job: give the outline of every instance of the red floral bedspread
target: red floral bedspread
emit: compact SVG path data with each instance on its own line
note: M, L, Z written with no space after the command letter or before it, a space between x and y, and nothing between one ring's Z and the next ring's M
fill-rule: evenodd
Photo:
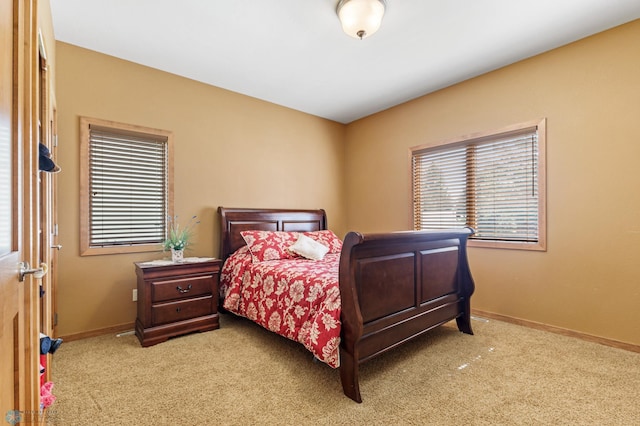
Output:
M224 298L224 308L234 313L245 317L278 334L303 344L317 358L334 368L339 367L340 319L341 305L338 278L339 253L329 253L323 259L318 261L302 259L273 260L253 263L248 247L243 247L227 259L221 271L220 288L221 294Z

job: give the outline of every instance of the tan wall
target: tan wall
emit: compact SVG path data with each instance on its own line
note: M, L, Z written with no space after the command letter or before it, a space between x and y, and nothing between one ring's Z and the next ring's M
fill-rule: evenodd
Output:
M59 316L58 335L66 336L134 322L136 306L132 299L135 277L133 262L165 257L163 252L83 257L79 257L79 116L86 116L174 131L175 209L179 217L186 218L196 214L201 222L197 227L194 249L188 256L217 256L219 243L216 210L219 205L231 207L326 208L330 228L340 235L346 231L343 189L344 149L344 125L306 114L63 43L57 42L57 84L59 140L59 162L64 171L59 176L60 253L57 310Z
M78 257L78 116L83 115L175 131L176 207L179 215L197 214L201 219L194 255L207 256L218 254L218 235L214 212L218 205L234 206L327 208L331 228L341 235L348 229L370 232L411 229L409 148L545 117L547 121L547 197L548 251L532 252L471 248L470 261L476 284L473 308L546 324L632 344L640 344L637 326L640 321L640 285L634 268L640 249L640 198L636 194L640 178L637 165L640 149L636 135L640 133L640 60L635 41L640 39L640 20L451 87L345 126L58 42L57 84L60 137L60 228L62 245L58 291L59 335L79 333L132 322L136 316L130 290L135 286L132 261L159 258L161 254Z
M640 140L640 56L638 48L640 20L631 23L437 92L350 124L347 129L346 193L349 228L367 232L411 229L409 148L545 117L547 121L547 197L548 251L538 252L470 248L470 262L476 285L472 308L542 323L633 344L640 345L640 281L637 267L640 254Z

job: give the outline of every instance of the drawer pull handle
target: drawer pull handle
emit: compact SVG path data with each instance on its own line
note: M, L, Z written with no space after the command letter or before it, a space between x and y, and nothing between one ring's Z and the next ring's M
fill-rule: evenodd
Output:
M181 286L177 286L177 290L182 294L187 293L191 290L192 286L190 283L185 290Z
M181 310L181 309L179 306L177 309L176 307L176 312L178 312L178 314Z

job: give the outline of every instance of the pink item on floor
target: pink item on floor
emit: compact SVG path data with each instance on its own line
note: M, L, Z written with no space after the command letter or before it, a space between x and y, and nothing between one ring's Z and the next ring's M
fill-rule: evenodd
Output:
M40 394L41 406L43 409L49 407L55 402L56 398L51 392L53 386L53 382L47 382L41 386Z

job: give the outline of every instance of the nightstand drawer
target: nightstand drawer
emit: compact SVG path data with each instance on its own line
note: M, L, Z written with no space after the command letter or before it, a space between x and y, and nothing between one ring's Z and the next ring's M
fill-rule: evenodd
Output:
M152 320L154 325L158 325L175 322L211 314L212 310L213 295L180 301L159 304L152 306L151 310Z
M186 278L175 280L151 282L151 299L153 303L185 298L189 298L204 295L211 295L213 286L212 283L213 275L205 275L196 277Z

